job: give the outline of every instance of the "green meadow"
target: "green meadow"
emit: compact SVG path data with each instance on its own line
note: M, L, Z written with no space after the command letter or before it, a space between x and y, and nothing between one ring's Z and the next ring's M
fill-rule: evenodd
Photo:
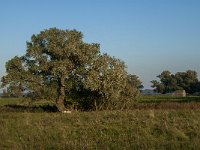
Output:
M188 97L184 98L161 95L157 95L155 96L140 96L138 99L138 103L134 103L129 109L123 110L115 110L83 112L72 110L72 114L65 114L57 112L56 108L51 102L45 101L33 101L25 99L7 98L0 98L0 150L9 149L21 150L34 149L40 150L47 149L71 149L111 149L115 150L130 149L184 149L200 149L200 97Z

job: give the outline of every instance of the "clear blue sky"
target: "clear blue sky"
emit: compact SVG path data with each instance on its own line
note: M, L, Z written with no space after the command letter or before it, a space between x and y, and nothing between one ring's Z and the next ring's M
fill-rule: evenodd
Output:
M82 31L86 42L96 42L101 44L101 51L109 54L125 61L128 67L128 72L134 74L138 75L143 82L145 88L149 88L151 80L156 79L156 76L164 70L169 70L174 73L180 71L185 71L189 69L196 70L200 76L200 0L31 0L0 0L0 76L5 75L5 70L4 63L16 55L24 55L26 48L26 41L30 40L31 35L39 33L41 30L53 27L64 29L76 29Z

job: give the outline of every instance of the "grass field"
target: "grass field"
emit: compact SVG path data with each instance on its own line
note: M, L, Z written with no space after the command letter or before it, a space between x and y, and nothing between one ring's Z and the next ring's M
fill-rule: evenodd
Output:
M56 112L55 106L53 104L46 101L39 101L33 102L23 99L0 99L0 150L13 149L17 150L26 149L101 149L120 149L188 149L200 149L200 99L199 97L178 98L167 96L143 96L139 98L139 103L133 105L131 109L120 111L104 111L82 112L74 112L71 114L63 114Z

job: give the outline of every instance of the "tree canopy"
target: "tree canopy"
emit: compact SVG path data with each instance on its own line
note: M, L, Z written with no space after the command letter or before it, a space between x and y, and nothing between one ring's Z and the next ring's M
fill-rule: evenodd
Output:
M175 91L176 90L185 90L187 93L192 94L196 92L199 92L197 86L198 88L199 83L198 79L197 72L192 70L189 70L185 72L177 72L176 74L172 74L170 71L163 71L160 75L156 76L160 79L160 82L156 80L150 81L152 82L152 86L156 92L163 93L170 93Z
M51 100L55 100L57 106L59 111L64 111L66 107L65 102L70 100L77 103L79 105L83 104L90 108L110 105L115 106L120 100L123 104L127 103L128 99L134 100L138 92L137 88L141 87L141 83L135 75L129 76L126 71L126 67L123 61L105 54L100 54L100 45L96 43L89 44L83 41L83 34L76 30L63 30L55 28L51 28L46 30L45 30L36 35L34 34L29 42L27 42L27 49L25 54L20 57L16 56L6 63L6 70L7 74L2 79L2 86L7 86L11 94L20 96L24 91L28 91L30 96L33 98L42 98ZM126 93L125 88L129 88L129 93Z

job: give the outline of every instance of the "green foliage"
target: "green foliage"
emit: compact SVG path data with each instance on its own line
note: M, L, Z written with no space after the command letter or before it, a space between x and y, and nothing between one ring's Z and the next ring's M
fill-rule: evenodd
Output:
M45 99L54 100L59 110L64 111L66 106L64 105L71 103L87 109L89 108L94 109L113 109L118 108L128 100L134 100L138 92L137 89L142 84L136 76L132 76L131 83L127 82L127 78L129 80L130 76L127 75L124 62L106 54L101 54L99 44L95 43L90 44L83 41L83 36L81 32L74 30L63 30L55 28L52 28L47 30L42 31L38 34L31 37L31 41L27 42L27 49L25 54L21 57L15 57L7 62L6 67L7 75L2 78L3 86L8 86L8 90L12 95L21 96L26 91L31 98L38 99ZM129 90L129 94L126 94L125 88ZM130 86L126 84L131 84Z
M196 71L189 70L185 72L178 72L175 74L170 73L172 72L167 71L163 71L161 74L157 76L160 80L160 82L155 80L151 81L152 82L152 86L156 92L163 93L170 93L175 91L176 90L185 90L187 93L192 94L196 92L198 92L198 79Z
M6 68L7 76L2 77L2 87L7 86L5 85L9 84L8 91L7 89L8 94L12 96L16 96L18 97L22 96L23 92L25 89L24 85L25 83L24 79L25 75L25 71L23 66L22 61L20 57L15 56L15 57L6 63Z
M193 89L194 94L199 95L200 97L200 82L196 82L198 83L194 83L191 88L192 89Z
M138 76L130 74L129 74L127 78L129 80L127 81L132 87L136 87L136 88L141 90L142 89L144 88L141 81L140 81Z

